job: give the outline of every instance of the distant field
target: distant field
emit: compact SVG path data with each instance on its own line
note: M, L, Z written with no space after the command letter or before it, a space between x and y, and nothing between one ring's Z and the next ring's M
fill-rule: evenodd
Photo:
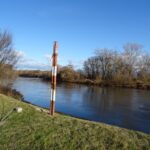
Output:
M62 149L69 150L75 150L82 149L80 150L88 149L92 150L99 149L105 150L105 149L109 150L123 149L149 150L150 148L150 135L142 133L116 127L99 123L96 123L75 118L59 114L57 114L53 117L51 117L46 113L37 111L34 106L21 102L9 97L0 94L0 119L4 119L4 120L0 122L0 150L44 150L57 149L64 150ZM23 112L18 114L14 111L5 119L7 113L11 111L15 106L20 106L23 108Z

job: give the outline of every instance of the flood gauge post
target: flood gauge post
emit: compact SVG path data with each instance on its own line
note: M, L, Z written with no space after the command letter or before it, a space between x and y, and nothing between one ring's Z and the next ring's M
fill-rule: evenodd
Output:
M52 115L53 116L55 111L55 107L56 93L56 89L57 75L57 68L58 54L58 44L55 40L53 48L52 61L52 68L51 83L51 96L50 111L50 115Z

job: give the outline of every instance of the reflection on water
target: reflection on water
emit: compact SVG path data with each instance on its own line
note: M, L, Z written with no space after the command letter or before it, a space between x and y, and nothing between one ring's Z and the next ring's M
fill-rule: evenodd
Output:
M95 121L98 121L110 124L116 125L127 128L141 131L145 132L150 133L150 91L146 90L129 89L117 88L104 88L93 86L80 85L63 83L57 85L56 108L57 111L72 115L78 117L84 118ZM30 78L18 78L13 86L16 89L21 92L24 96L25 100L37 105L47 108L49 108L50 102L50 82L45 82L40 79Z

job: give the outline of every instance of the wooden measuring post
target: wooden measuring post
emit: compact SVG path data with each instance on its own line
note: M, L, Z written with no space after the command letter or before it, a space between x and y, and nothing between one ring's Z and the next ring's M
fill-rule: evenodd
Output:
M58 54L58 44L55 40L53 48L52 61L52 69L51 84L51 100L50 109L50 113L53 117L55 111L55 107L56 93L56 88L57 74L57 68Z

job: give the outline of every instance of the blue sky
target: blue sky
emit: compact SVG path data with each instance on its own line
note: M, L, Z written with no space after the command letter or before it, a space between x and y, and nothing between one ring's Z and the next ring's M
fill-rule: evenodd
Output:
M0 0L0 30L7 30L11 32L13 36L13 41L15 49L19 51L23 55L24 61L20 62L19 68L26 69L47 69L49 63L47 58L52 52L53 43L56 39L59 44L59 64L66 65L70 60L77 68L82 66L82 62L89 57L93 55L96 48L113 48L121 51L123 44L130 42L135 42L144 45L144 49L150 51L150 0Z

